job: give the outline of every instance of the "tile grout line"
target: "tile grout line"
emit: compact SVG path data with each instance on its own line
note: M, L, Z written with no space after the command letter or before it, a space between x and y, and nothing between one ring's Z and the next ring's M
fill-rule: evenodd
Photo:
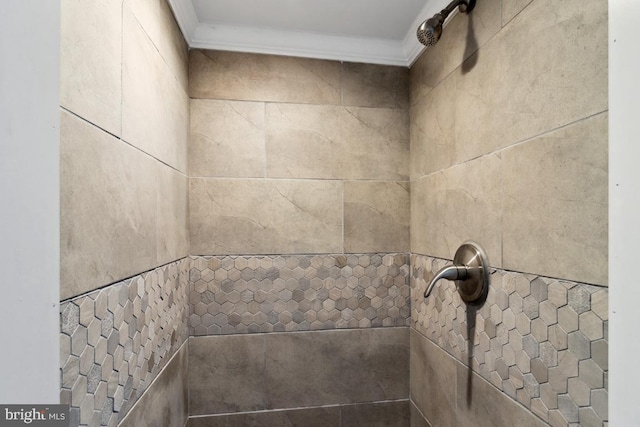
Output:
M528 137L501 148L464 160L459 163L453 164L444 168L412 179L412 181L417 181L421 179L435 175L480 159L494 155L500 156L505 151L519 146L551 135L556 132L578 125L583 122L593 119L601 115L607 114L609 110L606 109L561 125L543 132L534 136Z
M120 136L118 136L96 124L84 117L65 107L60 104L60 109L66 112L76 118L91 126L108 135L127 146L132 148L153 160L165 166L182 175L186 178L189 178L188 174L182 171L160 159L145 151L133 144L124 139Z

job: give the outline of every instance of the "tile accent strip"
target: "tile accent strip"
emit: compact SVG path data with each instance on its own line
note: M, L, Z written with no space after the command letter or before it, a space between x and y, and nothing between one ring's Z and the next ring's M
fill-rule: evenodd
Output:
M424 300L423 295L427 279L451 261L411 254L412 326L418 331L463 363L469 364L467 336L473 336L471 365L474 370L500 390L526 407L543 420L554 426L585 425L603 426L608 419L608 288L495 269L492 273L490 290L487 301L475 314L475 330L468 332L467 309L451 283L439 282L428 300Z
M189 259L185 258L88 294L61 303L60 309L61 331L60 339L61 365L61 403L71 404L71 425L98 425L115 427L188 337L187 322L187 276Z
M408 326L410 321L409 254L394 253L390 254L241 256L192 257L189 275L189 333L193 336L248 333L294 331L346 328L362 328L386 326Z

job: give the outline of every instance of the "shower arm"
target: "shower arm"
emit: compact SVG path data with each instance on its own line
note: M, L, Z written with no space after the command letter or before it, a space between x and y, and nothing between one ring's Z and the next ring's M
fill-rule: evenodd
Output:
M450 14L458 7L460 11L464 13L468 13L472 11L475 6L476 0L454 0L445 7L440 13L445 19Z
M460 11L462 12L466 12L468 5L466 0L455 0L450 3L440 12L443 16L447 16L454 11L456 7L460 7Z

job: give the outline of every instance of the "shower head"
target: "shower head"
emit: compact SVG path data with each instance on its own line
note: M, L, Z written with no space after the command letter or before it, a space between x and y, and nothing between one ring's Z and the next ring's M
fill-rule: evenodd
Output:
M417 38L422 44L428 47L437 43L441 36L444 22L450 13L458 7L461 12L468 13L472 10L475 5L475 0L453 0L444 10L423 22L417 29Z
M418 28L417 33L417 37L420 42L421 43L426 46L431 46L437 43L441 36L442 32L442 27L445 19L440 12L433 17L423 22Z

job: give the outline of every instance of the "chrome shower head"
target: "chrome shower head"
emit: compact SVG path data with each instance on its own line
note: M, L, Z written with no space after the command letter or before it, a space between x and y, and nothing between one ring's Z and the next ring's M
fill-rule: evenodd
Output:
M417 38L422 44L428 47L437 43L442 35L443 26L444 22L450 13L458 7L461 12L468 13L472 10L475 5L475 0L454 0L443 10L425 21L417 28Z
M443 24L445 19L440 12L433 17L425 21L418 27L417 32L417 37L420 42L421 43L426 46L431 46L437 43L441 36L442 32Z

